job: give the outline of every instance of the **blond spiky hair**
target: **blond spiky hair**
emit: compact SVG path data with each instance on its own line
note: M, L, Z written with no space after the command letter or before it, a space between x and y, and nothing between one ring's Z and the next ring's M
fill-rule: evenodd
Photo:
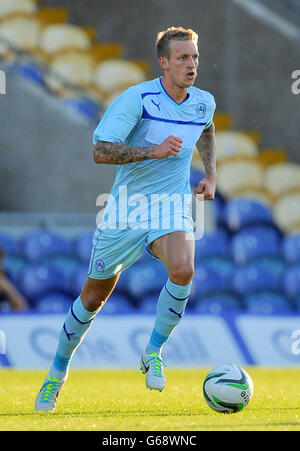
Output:
M197 46L198 40L198 34L194 30L190 29L186 29L182 27L170 27L163 31L159 32L157 36L156 43L157 57L170 57L170 41L175 40L182 41L193 40Z

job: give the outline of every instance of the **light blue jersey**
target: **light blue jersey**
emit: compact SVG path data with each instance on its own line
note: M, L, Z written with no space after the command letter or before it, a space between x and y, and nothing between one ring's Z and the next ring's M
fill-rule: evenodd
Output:
M182 138L183 144L178 156L171 156L161 159L153 159L118 165L116 176L111 192L111 196L106 207L103 219L106 225L115 223L118 228L131 227L138 223L145 228L151 228L161 222L161 216L165 217L169 213L162 211L161 195L169 196L171 212L182 211L182 217L190 217L191 190L189 180L191 162L195 145L203 130L211 125L215 108L215 99L209 92L193 87L188 88L188 96L182 103L178 104L168 95L163 86L160 77L131 87L122 94L109 106L94 133L93 142L102 141L122 143L133 146L151 146L161 144L170 134ZM123 199L127 200L126 206ZM150 226L150 217L152 221Z
M195 145L203 130L212 123L216 102L211 94L194 87L188 88L188 96L181 104L177 104L164 90L160 77L129 88L112 103L105 113L94 133L93 142L101 141L122 143L133 146L151 146L161 144L170 134L182 138L183 144L178 156L171 156L161 159L151 159L122 165L118 165L116 177L102 217L102 221L95 230L88 274L90 278L107 279L123 271L140 258L146 244L149 254L156 258L151 249L151 243L162 236L177 231L185 231L187 239L194 239L193 222L190 210L191 192L189 181L191 162Z

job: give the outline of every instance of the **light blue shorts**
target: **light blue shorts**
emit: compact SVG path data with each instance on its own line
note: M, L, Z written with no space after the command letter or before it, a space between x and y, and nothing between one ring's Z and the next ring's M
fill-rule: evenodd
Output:
M128 229L96 229L93 238L93 244L88 273L88 277L95 279L107 279L121 272L140 258L144 250L146 244L148 253L154 258L158 259L151 250L150 245L154 240L164 235L180 230L187 232L194 236L192 225L190 227L186 226L186 228L176 229L171 229L149 230L126 228Z

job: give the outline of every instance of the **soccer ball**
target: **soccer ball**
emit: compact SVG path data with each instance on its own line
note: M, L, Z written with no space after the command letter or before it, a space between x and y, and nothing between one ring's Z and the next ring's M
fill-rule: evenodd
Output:
M249 402L253 394L253 383L248 373L235 364L227 363L216 367L207 374L203 383L203 392L205 400L209 406L214 410L221 413L235 413L241 411Z

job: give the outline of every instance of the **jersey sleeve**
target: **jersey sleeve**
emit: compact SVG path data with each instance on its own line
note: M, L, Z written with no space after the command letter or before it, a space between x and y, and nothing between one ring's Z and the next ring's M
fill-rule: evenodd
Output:
M115 99L106 111L94 132L93 139L93 143L96 144L98 140L109 142L125 143L126 139L138 122L142 114L142 105L140 93L137 86L132 86Z
M210 127L213 121L214 113L216 108L216 104L214 96L211 94L210 93L211 101L209 107L209 115L208 122L207 122L205 127L204 130Z

